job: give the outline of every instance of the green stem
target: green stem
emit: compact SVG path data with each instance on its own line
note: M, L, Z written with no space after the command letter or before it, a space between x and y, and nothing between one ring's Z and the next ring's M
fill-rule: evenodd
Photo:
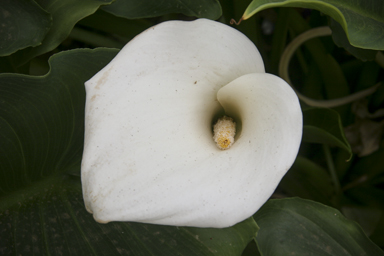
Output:
M329 146L323 144L323 148L327 164L331 177L332 181L334 185L336 197L336 205L338 205L340 200L339 200L342 194L342 192L340 184L336 171L335 167L330 150Z
M304 102L309 106L330 108L347 104L367 96L375 92L381 84L381 82L369 88L347 96L341 98L329 100L316 100L305 96L296 90L293 86L293 84L290 79L288 69L289 63L295 51L305 42L313 38L324 36L328 36L332 34L332 32L330 28L326 26L322 27L311 29L303 33L294 39L285 49L281 57L279 68L279 73L280 77L284 79L288 83L292 86L300 100ZM377 59L382 60L384 64L383 56L377 55Z

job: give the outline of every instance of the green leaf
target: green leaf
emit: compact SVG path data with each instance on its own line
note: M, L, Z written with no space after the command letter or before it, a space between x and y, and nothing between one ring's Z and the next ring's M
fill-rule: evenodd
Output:
M1 22L0 31L0 56L6 56L19 50L31 46L38 46L44 38L51 25L51 16L32 0L2 0L0 3L0 18Z
M128 41L134 38L134 37L155 24L147 19L137 19L131 20L115 16L109 13L99 9L98 11L80 21L79 21L78 25L85 26L94 30L102 31L106 33L118 35L123 37Z
M232 227L224 229L210 229L175 227L123 222L116 222L105 224L98 224L86 210L83 202L80 175L80 165L83 147L85 94L84 83L109 62L118 52L114 49L84 49L64 52L54 55L50 60L50 72L45 76L37 77L15 74L0 74L0 238L0 255L165 255L240 255L246 246L256 234L257 226L252 217Z
M247 19L256 13L268 8L279 7L296 7L314 9L318 10L333 18L339 23L340 23L346 33L351 44L356 47L367 49L384 50L384 32L384 6L382 1L368 0L358 0L354 1L346 0L326 0L310 1L288 0L253 0L245 11L243 15L242 19Z
M333 187L331 178L325 169L308 159L300 156L298 156L295 162L288 172L283 178L279 185L282 190L290 196L297 196L302 198L314 200L322 203L328 205L332 205L331 200L332 196L335 192Z
M383 251L367 238L360 226L356 223L345 218L338 210L312 201L296 198L273 200L268 201L254 216L254 217L260 228L256 238L259 248L263 256L290 255L299 255L303 256L307 255L332 256L336 255L340 256L361 255L384 255Z
M352 157L352 151L350 146L348 142L345 137L342 124L340 118L339 114L335 111L330 109L316 108L311 108L303 111L303 141L305 142L325 144L339 147L346 150Z
M383 210L375 208L356 206L352 205L342 206L342 211L345 216L349 219L356 221L362 228L367 236L370 237L371 235L378 226L380 224L380 220L383 215Z
M345 48L345 49L356 57L364 61L370 61L375 60L376 55L377 51L373 50L363 49L352 46L349 41L346 34L343 29L341 25L333 19L330 19L330 26L333 32L332 35L333 40L337 46Z
M0 171L0 195L6 195L24 188L53 175L61 175L75 167L79 170L78 164L81 160L83 140L83 132L85 93L83 83L91 77L114 57L118 50L98 50L94 51L88 50L79 51L63 52L56 55L50 61L51 70L46 76L39 77L11 74L0 74L0 130L0 156L1 160Z
M131 19L155 17L172 13L181 13L188 16L192 16L200 18L217 19L221 16L221 8L220 3L216 0L170 0L166 1L148 0L143 0L139 1L135 0L116 0L113 4L102 7L103 10L120 17Z
M27 62L31 59L54 49L63 41L67 38L75 24L80 20L95 12L100 6L113 2L113 0L84 0L80 1L76 0L63 0L59 1L51 0L36 0L37 3L46 11L52 15L52 25L41 45L33 48L29 48L17 53L15 57L15 62L19 65L25 64Z
M176 227L124 222L116 222L105 224L98 224L85 209L81 193L81 188L78 179L64 178L57 180L48 186L44 186L44 192L39 195L35 194L30 200L20 200L20 207L0 211L0 234L2 238L0 242L0 249L1 255L124 255L152 255L156 256L183 255L198 255L209 256L213 255L226 256L240 255L247 244L256 234L257 228L254 220L250 218L230 228L220 229L206 229L186 227Z

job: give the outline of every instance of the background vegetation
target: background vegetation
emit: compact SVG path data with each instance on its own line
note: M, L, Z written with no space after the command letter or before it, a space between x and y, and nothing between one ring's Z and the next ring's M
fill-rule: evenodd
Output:
M383 255L384 237L384 144L383 136L384 88L379 84L384 78L384 62L380 53L384 48L384 3L379 0L329 0L325 1L257 0L164 0L81 0L3 0L0 4L0 129L0 255L272 255ZM279 64L287 45L304 32L321 26L331 26L333 36L317 37L303 44L285 66L295 88L305 96L321 101L325 107L315 107L302 101L304 117L304 130L303 141L296 162L283 179L273 196L254 216L230 228L222 229L210 229L175 227L134 223L121 223L97 224L84 207L81 190L80 169L83 142L85 93L83 84L109 62L127 42L144 30L166 20L192 20L198 18L206 18L229 24L231 19L244 20L238 25L232 25L250 38L262 54L267 72L279 75ZM330 108L326 107L329 101L352 95L366 90L365 94L352 102Z

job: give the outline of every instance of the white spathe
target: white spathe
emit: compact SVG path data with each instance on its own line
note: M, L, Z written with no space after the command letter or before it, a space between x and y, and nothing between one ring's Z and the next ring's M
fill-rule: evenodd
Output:
M85 141L81 175L84 200L87 209L98 222L129 221L169 225L221 228L231 226L251 216L267 201L284 175L295 160L302 137L302 114L297 97L288 84L278 77L265 73L262 59L258 51L251 41L235 29L214 21L200 19L192 22L174 21L164 22L145 31L128 43L110 63L86 83ZM234 118L239 127L234 145L228 150L220 150L213 140L212 125L218 114L223 113Z

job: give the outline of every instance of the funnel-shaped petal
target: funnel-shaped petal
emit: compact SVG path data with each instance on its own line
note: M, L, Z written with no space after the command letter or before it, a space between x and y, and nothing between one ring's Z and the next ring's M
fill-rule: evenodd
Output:
M87 94L85 140L82 168L82 179L84 199L87 210L100 222L129 221L171 225L206 227L225 227L233 225L252 215L270 196L285 173L294 161L300 144L302 127L301 112L297 97L288 85L276 76L265 74L261 56L250 40L236 30L217 22L202 19L192 22L170 21L151 28L139 35L123 48L113 61L86 83ZM236 121L238 127L234 144L227 150L220 150L213 141L212 126L216 118L225 113Z

